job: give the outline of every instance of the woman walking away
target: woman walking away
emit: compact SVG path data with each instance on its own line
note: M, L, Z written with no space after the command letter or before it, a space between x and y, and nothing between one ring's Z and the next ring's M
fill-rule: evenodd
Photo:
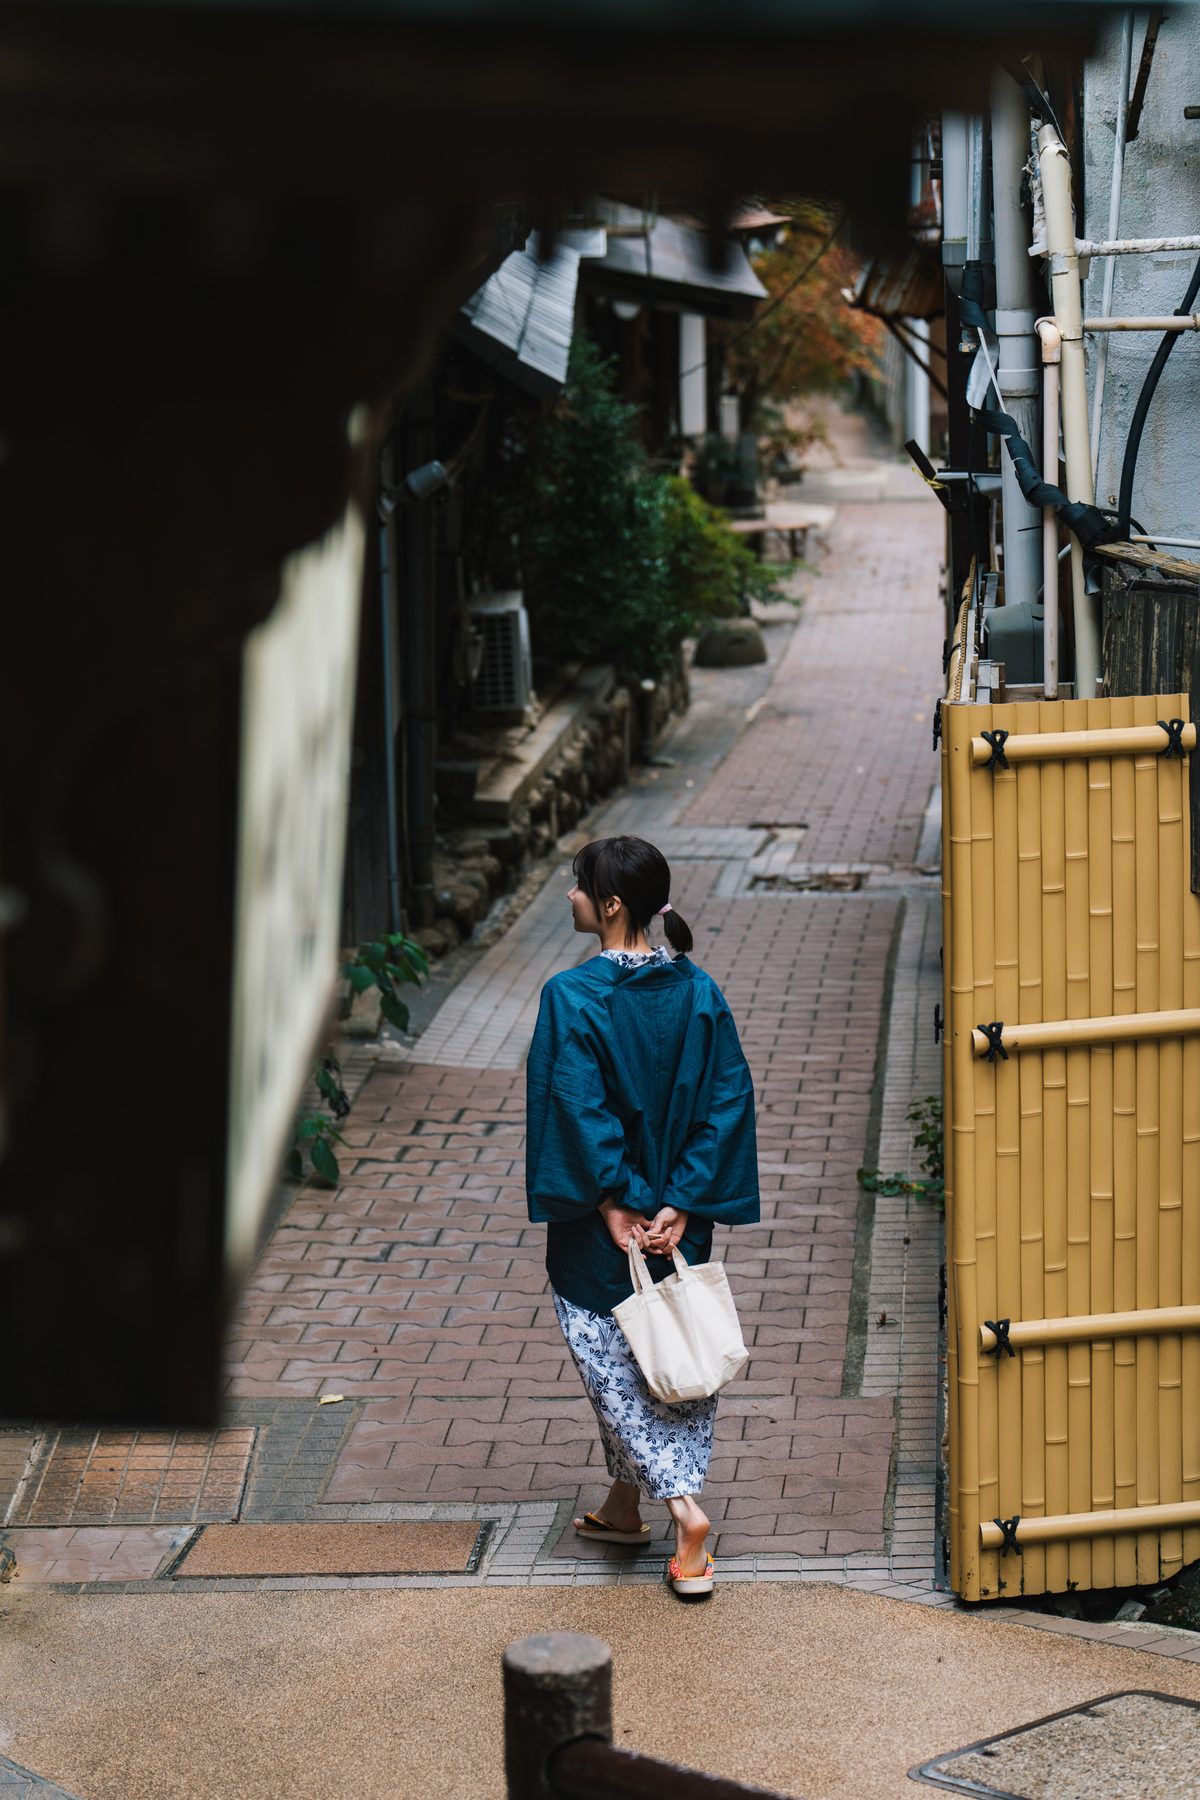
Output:
M638 837L613 837L592 842L576 855L570 901L575 931L598 935L601 953L547 981L528 1061L527 1188L530 1220L547 1223L547 1265L557 1316L597 1417L612 1487L599 1509L574 1520L579 1535L619 1543L646 1542L650 1531L639 1515L640 1495L665 1502L675 1525L676 1553L667 1570L676 1593L692 1596L713 1591L713 1561L707 1550L709 1520L697 1502L711 1456L716 1396L670 1405L652 1394L611 1311L632 1293L627 1252L631 1238L647 1254L655 1281L671 1273L675 1246L690 1265L709 1260L713 1225L757 1222L759 1203L752 1081L728 1006L712 978L688 958L693 934L669 901L670 871L661 851ZM648 929L660 915L670 947L650 944Z

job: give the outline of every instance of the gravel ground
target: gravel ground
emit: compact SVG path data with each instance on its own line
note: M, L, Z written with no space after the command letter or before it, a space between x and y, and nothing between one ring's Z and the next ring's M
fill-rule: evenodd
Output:
M332 1800L385 1800L406 1792L436 1800L496 1800L502 1793L500 1658L506 1644L535 1631L574 1629L601 1636L615 1651L617 1743L815 1800L912 1800L909 1768L993 1734L1122 1689L1149 1688L1200 1700L1200 1666L821 1585L727 1584L709 1605L684 1607L663 1587L483 1589L84 1597L41 1591L6 1599L0 1618L0 1746L7 1756L88 1800L290 1799L301 1792Z

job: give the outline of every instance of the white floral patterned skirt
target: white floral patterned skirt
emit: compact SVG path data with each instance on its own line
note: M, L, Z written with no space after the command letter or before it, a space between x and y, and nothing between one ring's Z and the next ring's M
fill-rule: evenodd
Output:
M597 1417L610 1477L637 1487L654 1500L701 1493L712 1452L717 1396L669 1405L652 1394L624 1336L612 1316L586 1310L553 1293L555 1309L567 1343Z

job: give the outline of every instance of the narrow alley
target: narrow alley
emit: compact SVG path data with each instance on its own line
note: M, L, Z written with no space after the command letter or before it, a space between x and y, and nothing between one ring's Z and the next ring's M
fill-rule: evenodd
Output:
M753 1350L748 1374L723 1401L708 1488L724 1572L853 1558L876 1574L887 1569L885 1518L894 1445L894 1395L861 1391L866 1289L854 1294L860 1197L855 1171L869 1158L888 977L906 890L931 903L937 882L914 868L935 769L928 745L937 652L938 511L903 467L906 499L841 506L801 612L773 624L771 667L693 672L694 708L668 746L673 767L643 769L632 788L589 819L586 838L626 830L658 842L673 867L675 904L694 927L698 957L724 989L738 1021L758 1089L763 1224L735 1231L724 1244ZM513 1528L490 1565L519 1579L546 1553L560 1574L660 1577L661 1535L645 1559L622 1561L569 1531L570 1515L597 1502L605 1474L593 1421L552 1312L542 1264L543 1232L524 1221L523 1062L543 980L593 947L571 934L561 862L536 901L463 981L401 1063L377 1069L358 1099L346 1134L356 1157L337 1196L308 1188L279 1229L244 1300L230 1371L231 1417L248 1425L337 1391L353 1409L323 1499L344 1504L446 1501L516 1506ZM932 1568L932 1495L922 1542L905 1545L925 1574ZM863 713L864 693L888 696L887 716Z

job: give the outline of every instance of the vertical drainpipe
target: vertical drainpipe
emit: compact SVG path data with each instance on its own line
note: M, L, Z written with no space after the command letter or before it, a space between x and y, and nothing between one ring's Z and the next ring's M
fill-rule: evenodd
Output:
M1119 238L1125 143L1129 107L1134 14L1131 8L1124 14L1119 54L1117 103L1107 236L1110 241ZM1093 483L1097 477L1103 417L1103 404L1110 333L1100 332L1096 347L1091 426L1091 458ZM1104 271L1100 317L1105 318L1111 316L1118 257L1108 257Z
M996 330L999 347L997 372L1004 406L1028 444L1038 441L1039 354L1035 329L1034 278L1028 254L1029 228L1021 198L1022 178L1031 148L1028 105L1012 77L997 70L991 88L992 187L996 278ZM1035 600L1041 583L1041 513L1023 497L1009 454L1001 457L1005 604L1013 605Z
M1071 193L1070 166L1067 151L1053 126L1046 124L1037 133L1055 322L1061 335L1060 383L1066 490L1069 499L1091 505L1094 501L1079 267ZM1087 593L1082 549L1076 537L1071 539L1072 596L1075 639L1075 697L1093 698L1101 671L1099 626L1094 598Z
M969 120L964 114L945 113L942 120L943 264L960 269L967 255L968 221L968 142Z
M1043 698L1050 700L1057 698L1059 685L1058 524L1055 508L1048 504L1043 510ZM1053 318L1041 318L1036 327L1040 341L1043 371L1043 447L1042 478L1046 483L1057 486L1059 473L1059 369L1061 354L1061 337Z
M384 769L386 824L386 856L389 930L394 933L401 931L400 861L399 850L399 800L396 777L396 679L394 549L394 501L380 508L379 525L380 623L383 697ZM384 486L394 488L394 462L390 430L380 459Z
M913 356L904 357L906 373L906 440L916 439L921 445L928 445L930 440L930 379L928 371L932 358L929 349L929 325L925 319L909 319L908 326L913 338L926 346L924 359L926 367L922 368ZM915 206L921 202L925 163L914 156L910 184L910 201Z
M435 788L437 702L436 679L436 621L433 542L434 514L428 504L403 507L403 621L405 704L404 732L409 864L409 909L413 925L420 927L434 924ZM432 461L436 454L432 379L424 380L406 403L402 429L404 469L415 469Z
M966 369L977 348L974 333L966 333L960 321L958 306L965 264L979 235L972 227L971 182L975 122L969 115L947 112L942 117L943 210L942 260L946 286L947 412L948 457L952 468L967 468L973 443L966 397ZM958 483L950 494L949 531L945 597L947 638L953 635L963 586L977 539L982 536L987 502Z

